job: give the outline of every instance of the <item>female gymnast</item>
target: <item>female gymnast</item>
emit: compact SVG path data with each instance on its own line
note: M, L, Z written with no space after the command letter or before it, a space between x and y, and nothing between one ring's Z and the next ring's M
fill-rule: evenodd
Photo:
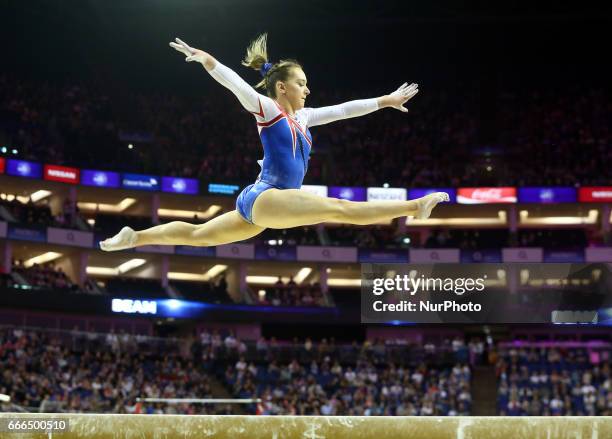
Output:
M236 210L222 214L203 224L197 225L179 221L175 221L140 231L125 227L115 236L99 243L101 250L114 251L151 244L168 245L216 246L247 239L257 235L267 228L281 229L327 222L333 222L365 225L405 216L413 216L420 219L428 218L433 208L440 202L449 200L448 194L440 191L412 201L379 201L357 202L318 196L300 189L307 170L312 141L309 128L343 119L365 115L388 106L407 113L404 104L418 93L418 85L405 83L391 94L371 99L356 100L333 106L317 108L305 108L304 104L310 92L305 74L300 64L294 60L282 60L276 63L269 63L267 52L267 35L263 34L251 43L242 64L258 71L264 78L256 87L265 89L268 97L258 93L232 70L204 51L194 48L177 38L170 46L186 56L186 62L200 62L214 79L234 93L244 108L254 115L264 151L263 161L259 161L262 170L255 182L242 190L236 201Z

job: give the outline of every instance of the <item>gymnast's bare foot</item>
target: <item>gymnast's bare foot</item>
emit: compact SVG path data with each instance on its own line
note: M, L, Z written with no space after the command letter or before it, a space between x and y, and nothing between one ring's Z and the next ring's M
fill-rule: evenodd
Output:
M415 219L426 219L430 217L431 212L436 205L441 202L448 202L450 198L448 194L444 192L436 192L427 195L423 197L416 200L418 204L418 210L415 216Z
M115 251L127 249L135 247L136 237L136 233L132 228L125 226L119 233L113 237L100 242L100 248L105 251Z

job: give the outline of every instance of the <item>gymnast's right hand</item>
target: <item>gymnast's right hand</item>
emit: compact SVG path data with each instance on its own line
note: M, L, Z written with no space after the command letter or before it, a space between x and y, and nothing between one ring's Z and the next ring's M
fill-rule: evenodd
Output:
M178 38L175 39L176 42L170 42L169 45L173 48L179 52L183 53L186 57L186 62L196 61L203 64L209 56L206 52L195 48L190 47L189 45Z

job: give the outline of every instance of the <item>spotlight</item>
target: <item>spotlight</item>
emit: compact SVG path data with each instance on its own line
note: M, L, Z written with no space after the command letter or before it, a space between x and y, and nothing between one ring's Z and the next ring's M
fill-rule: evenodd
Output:
M182 303L180 300L174 299L170 299L166 301L166 303L169 308L173 310L176 310L182 307Z

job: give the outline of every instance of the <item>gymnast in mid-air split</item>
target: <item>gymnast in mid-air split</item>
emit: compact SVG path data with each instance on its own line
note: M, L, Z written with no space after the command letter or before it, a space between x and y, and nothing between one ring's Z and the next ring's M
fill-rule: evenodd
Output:
M408 113L404 104L418 93L418 85L405 83L392 93L376 98L350 101L339 105L317 108L304 108L305 102L310 93L305 72L296 60L284 60L274 63L269 62L267 51L267 37L264 33L251 43L242 64L258 71L264 77L256 87L265 89L267 96L260 94L233 71L206 52L192 47L177 38L170 46L186 56L186 62L199 62L214 79L234 93L243 107L255 117L264 152L263 161L259 161L261 171L255 182L242 190L236 201L236 209L218 216L203 224L196 225L180 221L175 221L138 231L125 227L115 236L100 242L100 249L107 251L115 251L146 245L172 245L215 246L244 240L257 235L267 228L282 229L328 222L366 225L405 216L426 219L437 204L449 200L448 194L440 191L411 201L376 201L358 202L319 196L300 189L307 169L313 139L308 128L344 119L362 116L387 107Z

